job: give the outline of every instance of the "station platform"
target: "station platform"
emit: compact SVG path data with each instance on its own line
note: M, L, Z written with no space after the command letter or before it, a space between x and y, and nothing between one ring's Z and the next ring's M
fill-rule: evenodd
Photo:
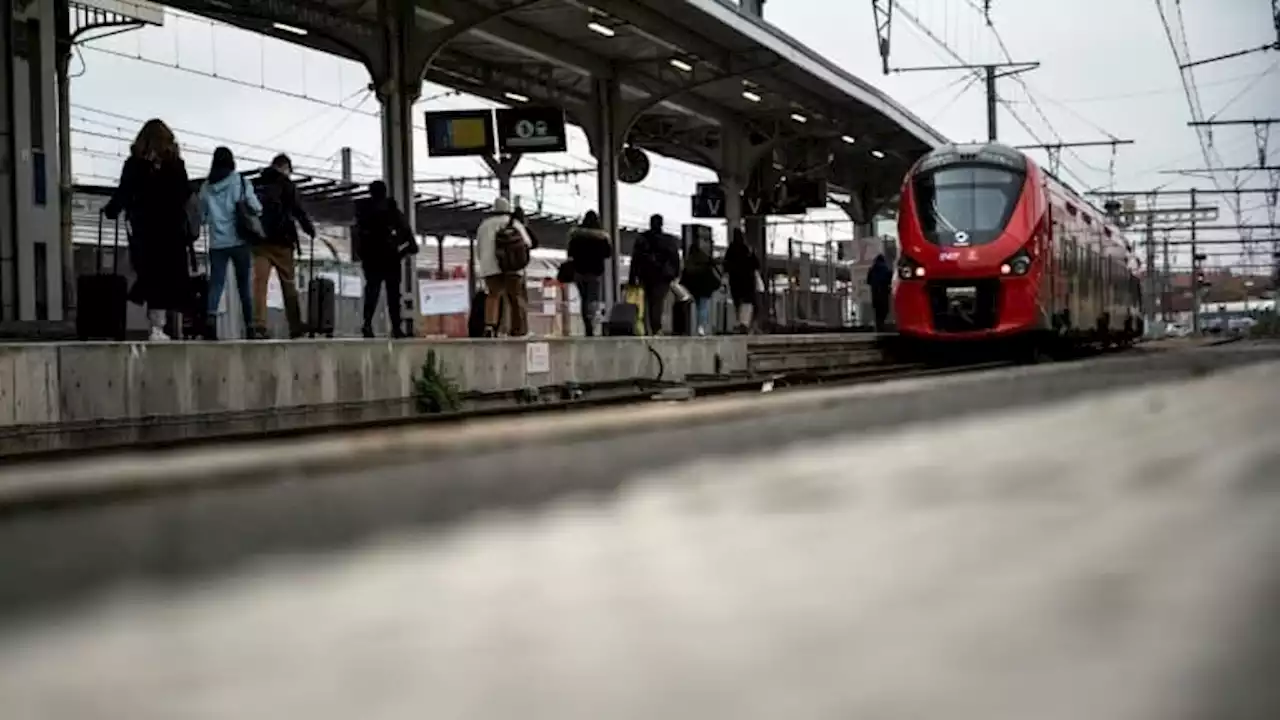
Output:
M780 371L838 356L844 365L877 358L874 333L808 335L622 338L546 338L482 340L398 340L330 339L279 341L135 343L57 343L0 345L0 427L78 423L107 420L200 415L399 400L412 396L414 379L432 350L461 390L473 393L494 393L575 383L586 386L635 380L678 382L692 375L719 375Z

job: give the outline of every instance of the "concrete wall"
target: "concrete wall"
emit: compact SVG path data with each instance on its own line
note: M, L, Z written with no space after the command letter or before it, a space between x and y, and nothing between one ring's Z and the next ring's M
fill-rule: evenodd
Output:
M255 410L406 397L429 349L435 349L448 371L466 390L497 391L574 382L585 383L658 377L657 353L665 366L663 379L676 381L689 374L747 369L747 337L700 338L650 338L546 339L551 371L533 374L527 372L527 342L516 340L410 341L315 341L224 343L90 343L31 345L0 345L0 425L82 422L118 418Z

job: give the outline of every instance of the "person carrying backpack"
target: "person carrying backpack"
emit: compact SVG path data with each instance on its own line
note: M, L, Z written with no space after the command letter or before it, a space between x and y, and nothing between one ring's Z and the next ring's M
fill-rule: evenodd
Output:
M291 339L301 337L304 331L295 276L295 258L299 251L299 240L296 222L308 236L315 238L316 230L308 215L299 202L296 187L291 179L292 165L289 156L281 154L262 172L256 186L262 208L261 223L264 230L264 238L253 245L253 286L255 337L267 338L267 294L270 274L273 269L279 277Z
M511 337L522 337L528 334L527 310L527 295L524 284L524 272L531 259L532 240L524 224L513 213L510 203L506 198L497 197L488 216L477 227L475 264L477 276L483 279L487 292L484 309L485 337L497 337L502 301L506 299L510 318L509 333Z

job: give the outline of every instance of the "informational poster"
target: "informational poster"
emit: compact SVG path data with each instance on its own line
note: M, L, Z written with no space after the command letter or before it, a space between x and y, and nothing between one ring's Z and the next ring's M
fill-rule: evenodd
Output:
M542 374L549 373L551 368L549 343L543 342L532 342L526 344L526 374Z
M341 273L328 271L316 273L317 278L326 278L333 282L338 293L341 297L356 298L363 298L363 279L361 275L355 272Z
M421 314L426 316L441 315L466 314L470 309L470 296L469 283L466 279L428 280L420 280L420 300Z

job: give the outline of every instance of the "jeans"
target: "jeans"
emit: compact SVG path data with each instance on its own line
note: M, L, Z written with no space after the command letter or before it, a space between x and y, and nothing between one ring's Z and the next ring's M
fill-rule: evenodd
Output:
M586 336L590 337L594 335L596 320L599 312L602 283L600 275L593 275L579 274L576 279L581 308L581 315L583 320Z
M251 283L252 254L247 244L234 247L211 249L209 253L209 286L207 308L208 314L211 318L216 316L222 295L226 287L228 262L233 265L235 273L235 281L240 303L245 333L253 328L253 301Z
M382 289L385 285L388 316L392 337L400 337L404 334L401 325L401 296L400 292L401 270L399 263L364 263L363 270L365 280L363 306L363 328L366 334L371 335L373 318Z
M699 297L695 299L695 319L696 329L704 332L710 329L711 298L707 297Z

